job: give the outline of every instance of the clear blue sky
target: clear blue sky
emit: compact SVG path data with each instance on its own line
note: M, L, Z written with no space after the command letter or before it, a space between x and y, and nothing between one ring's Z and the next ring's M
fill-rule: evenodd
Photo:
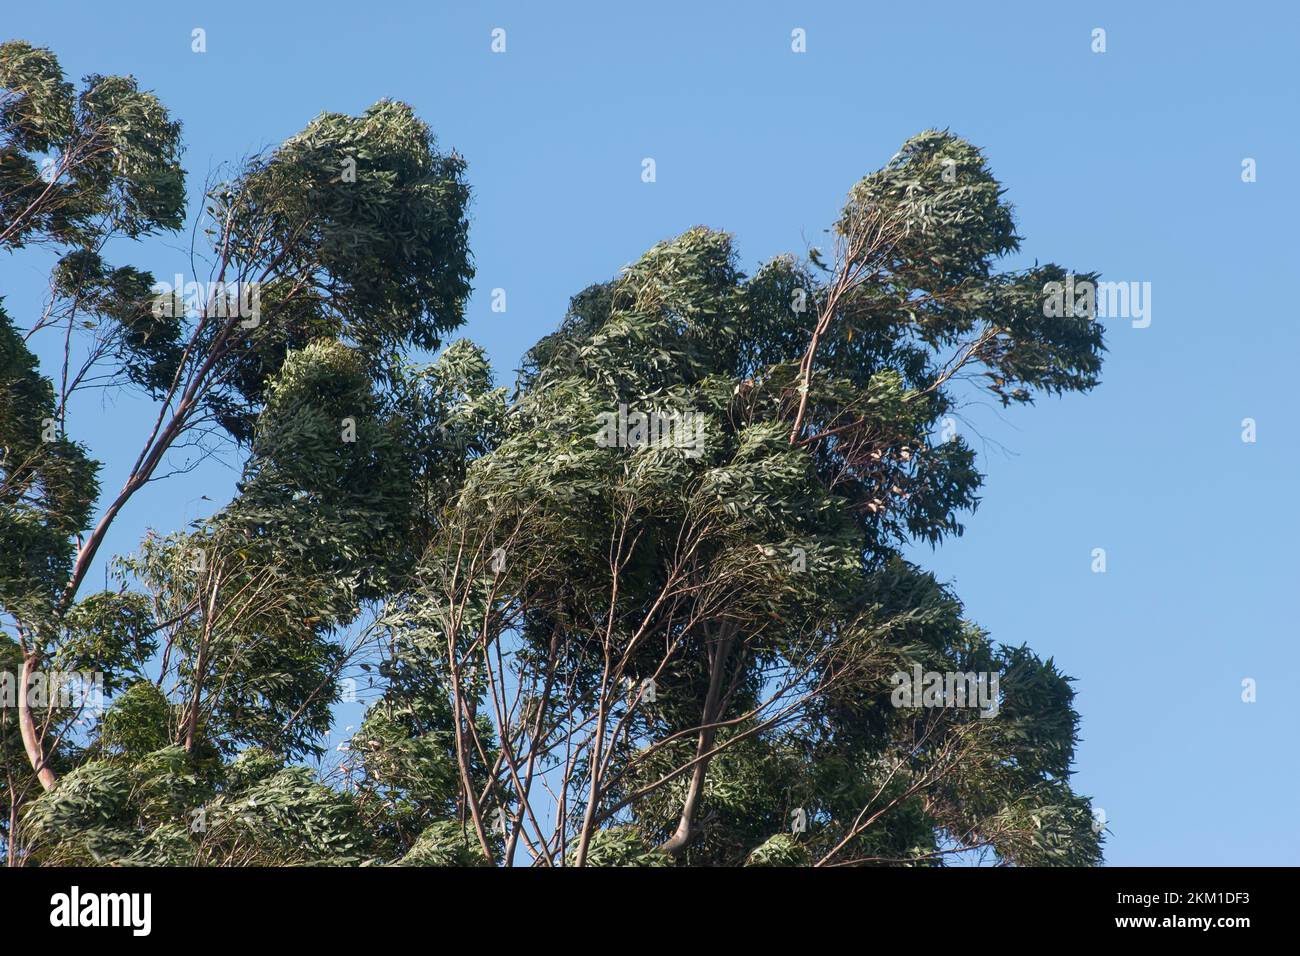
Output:
M133 73L184 122L193 201L208 169L284 139L323 109L356 113L381 96L406 99L467 162L474 192L471 241L479 273L465 334L488 348L504 383L531 342L557 325L571 294L614 273L653 243L698 223L732 231L748 267L783 251L803 252L833 218L847 188L924 127L947 127L983 147L1017 209L1024 254L1010 265L1046 260L1152 286L1151 327L1107 321L1108 359L1097 391L1006 413L973 407L967 419L986 439L984 500L963 538L914 556L955 585L971 616L1003 643L1027 643L1076 677L1083 722L1076 786L1107 812L1110 864L1299 864L1296 682L1300 680L1296 611L1300 424L1291 377L1300 342L1292 280L1298 255L1300 14L1291 2L1207 6L1193 3L544 3L324 2L226 3L6 3L0 35L54 48L68 74ZM110 550L129 551L149 524L170 531L229 495L233 474L213 464L136 499L117 524ZM105 462L104 488L116 489L139 444L144 405L122 397L75 408L70 431ZM39 253L0 259L0 289L19 324L30 323L48 265ZM184 267L180 240L114 256L166 276ZM492 28L507 30L507 53L489 52ZM508 312L490 312L492 288L507 289ZM1258 681L1258 703L1241 702L1242 678ZM207 53L191 53L192 28L207 30ZM1241 442L1242 418L1257 420L1258 442ZM1091 573L1092 549L1106 548L1107 573ZM793 28L807 30L807 53L790 52ZM658 182L641 182L642 158L656 159ZM1243 158L1257 160L1258 182L1241 182ZM1106 29L1106 53L1090 52L1095 27Z

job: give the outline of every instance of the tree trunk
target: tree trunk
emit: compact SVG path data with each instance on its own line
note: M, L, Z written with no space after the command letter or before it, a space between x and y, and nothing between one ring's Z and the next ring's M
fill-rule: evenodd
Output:
M35 653L24 654L19 685L19 699L18 703L20 732L27 756L41 784L45 791L53 791L57 786L58 780L56 775L45 763L45 756L42 744L30 706L29 693L29 685L32 674L39 662L39 655Z
M711 750L716 731L715 724L719 716L721 689L732 644L731 626L723 624L724 636L720 638L713 659L709 686L704 705L700 730L697 740L696 760L677 829L673 835L659 847L660 851L674 856L681 852L695 835L693 821L704 787L709 759L703 756Z

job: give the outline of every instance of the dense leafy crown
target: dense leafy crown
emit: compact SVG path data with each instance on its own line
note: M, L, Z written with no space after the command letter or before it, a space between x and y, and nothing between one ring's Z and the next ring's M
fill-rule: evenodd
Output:
M966 617L957 596L905 556L907 545L957 535L981 488L973 449L938 427L976 389L1008 405L1095 386L1103 350L1100 326L1083 316L1048 317L1042 288L1068 274L1055 264L1002 272L996 263L1020 247L1011 209L979 150L949 132L925 131L852 188L823 250L777 258L746 274L729 234L696 227L655 246L617 276L577 294L557 330L531 348L513 396L496 387L481 349L456 340L428 365L414 359L460 325L470 280L464 166L402 102L381 101L357 117L325 112L276 150L245 162L205 197L214 281L257 286L256 322L208 307L161 310L151 274L103 261L104 241L179 228L184 207L178 124L129 77L88 77L77 94L50 52L15 42L0 48L0 247L48 242L57 252L48 312L25 333L0 308L0 673L96 672L109 704L101 716L61 701L42 711L0 709L0 795L19 811L0 820L0 846L23 863L716 865L937 864L964 852L1017 864L1093 864L1101 855L1088 804L1069 784L1078 724L1070 678L1026 648L1000 646ZM238 494L209 519L147 536L136 553L114 563L119 587L83 596L79 589L109 523L182 446L241 453ZM159 403L159 420L124 488L97 513L97 466L67 432L68 395L91 381L137 388ZM897 674L996 674L1001 681L986 707L898 706ZM94 376L43 373L25 338L51 326L78 334ZM368 704L363 722L337 747L329 737L332 704L356 692Z

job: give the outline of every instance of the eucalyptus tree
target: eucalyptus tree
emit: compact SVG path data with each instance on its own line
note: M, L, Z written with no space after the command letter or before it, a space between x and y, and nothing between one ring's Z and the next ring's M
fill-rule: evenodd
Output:
M482 350L454 342L429 365L412 361L459 324L470 281L464 166L404 104L382 101L356 117L330 113L203 190L205 276L167 289L144 270L106 263L107 249L181 227L185 208L179 125L130 77L87 77L78 94L47 49L0 45L0 247L46 244L56 255L46 307L21 326L0 310L0 670L20 676L16 716L0 707L8 863L534 865L927 865L972 852L1005 863L1094 864L1101 855L1087 800L1069 786L1078 722L1070 679L1027 648L1000 646L966 617L956 595L904 555L958 533L981 488L973 449L941 426L978 389L1007 406L1094 387L1101 363L1102 329L1087 316L1044 309L1044 286L1067 278L1065 268L995 269L1019 245L1010 209L978 149L949 133L925 132L852 188L824 253L780 257L745 275L729 235L699 228L657 245L615 278L578 293L558 330L530 349L514 396L496 388ZM208 520L153 533L114 565L123 586L82 596L86 576L119 512L175 467L180 450L235 449L243 464L236 495ZM70 396L95 387L135 388L156 402L124 486L100 500L96 465L68 413ZM111 702L101 717L57 701L35 710L26 691L44 669L94 670ZM378 692L352 738L326 751L332 706L361 667ZM66 342L60 367L44 370L26 342L43 333ZM989 676L975 703L924 675Z
M131 77L87 76L79 89L65 79L54 53L17 40L0 45L0 250L44 246L53 258L48 296L39 315L0 317L0 650L17 671L16 715L4 712L6 820L2 822L9 862L16 861L21 805L39 789L60 794L42 813L72 800L59 776L73 773L75 788L129 780L140 748L115 745L106 725L145 721L123 737L178 747L183 763L265 751L281 760L319 751L352 624L365 604L388 592L420 514L412 495L456 470L415 446L423 372L405 365L409 349L435 349L460 322L473 271L467 244L467 189L462 158L439 150L431 131L404 103L382 100L357 117L325 112L278 148L235 165L221 181L205 184L198 241L178 285L106 258L138 241L181 230L187 214L179 123ZM86 577L121 510L162 480L219 449L245 459L237 498L201 525L149 535L139 553L117 563L123 587L84 596ZM154 413L137 421L138 445L124 483L101 499L89 427L70 419L70 401L79 391L132 388L154 401ZM28 689L46 672L81 666L94 671L114 703L101 722L78 707L33 707ZM44 369L29 345L36 336L58 336L61 359ZM59 842L58 829L33 806L29 831L44 846Z
M995 262L1018 248L1011 211L978 149L947 133L925 132L853 188L832 233L832 256L781 257L743 275L729 235L698 228L655 246L617 277L577 294L560 329L533 347L498 444L471 464L421 563L418 587L394 601L393 662L425 673L451 703L440 730L455 759L457 817L484 858L552 865L933 863L962 852L1014 863L1093 864L1101 852L1087 802L1068 785L1078 722L1069 678L1025 648L1001 647L965 618L956 595L902 555L905 545L957 535L981 483L971 447L940 429L966 389L987 389L1004 405L1031 403L1035 394L1088 390L1098 381L1102 329L1087 316L1047 317L1042 288L1067 273L1056 265L997 272ZM992 676L994 696L982 710L940 693L917 707L898 707L900 679L914 672ZM379 765L393 748L380 740L372 759Z

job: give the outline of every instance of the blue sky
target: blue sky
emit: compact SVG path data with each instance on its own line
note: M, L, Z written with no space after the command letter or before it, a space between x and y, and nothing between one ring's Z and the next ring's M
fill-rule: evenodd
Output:
M1300 217L1297 40L1300 16L1293 4L1000 3L983 12L966 3L476 3L471 10L433 2L224 3L6 4L0 35L54 48L68 74L133 73L184 122L193 203L209 170L282 140L324 109L354 113L383 96L405 99L468 161L473 194L471 241L478 273L464 334L488 348L503 384L528 346L559 323L570 295L613 274L655 242L698 224L733 231L746 266L815 242L855 180L884 163L909 135L945 126L983 148L1016 209L1024 248L1008 267L1049 260L1115 280L1152 283L1150 327L1109 319L1103 384L1092 393L1012 411L972 406L959 426L981 452L985 498L962 538L913 556L955 585L971 616L1003 643L1026 643L1076 677L1083 722L1075 785L1107 813L1109 864L1300 864L1300 832L1292 824L1300 774L1292 681L1299 681L1295 496L1300 424L1290 377L1300 341L1291 289ZM229 496L234 473L213 463L135 499L116 525L108 551L130 551L148 526L171 531ZM116 490L139 446L146 405L120 395L74 406L70 431L104 461L103 487ZM39 251L0 258L0 292L20 325L38 308L48 263ZM114 255L166 278L185 268L183 236ZM491 289L507 290L507 313L490 311ZM191 53L192 28L206 30L207 53ZM506 53L490 52L491 30L506 29ZM1093 548L1106 549L1107 573L1091 572ZM791 52L792 29L806 30L807 53ZM1243 678L1257 681L1258 702L1241 701ZM643 158L656 159L657 182L641 182ZM1258 441L1241 441L1244 417L1256 419ZM1106 53L1092 53L1092 30L1106 29ZM1242 182L1242 159L1256 160L1257 182Z

